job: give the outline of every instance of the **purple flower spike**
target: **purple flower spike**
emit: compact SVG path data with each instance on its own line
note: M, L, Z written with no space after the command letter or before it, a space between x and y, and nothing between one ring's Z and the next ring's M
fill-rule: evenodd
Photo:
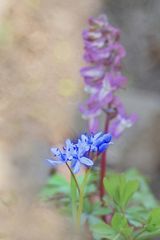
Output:
M106 16L102 15L96 18L90 17L88 22L89 24L88 29L83 30L84 50L84 58L87 63L87 67L83 67L80 72L84 80L85 86L85 91L91 95L89 97L80 108L83 117L89 121L89 130L95 133L98 129L99 123L99 117L103 111L107 113L107 117L115 122L111 123L112 127L117 124L118 128L117 129L117 134L113 134L114 137L120 134L118 132L123 132L122 128L124 129L128 126L130 121L125 116L125 111L124 107L120 101L116 96L116 92L120 89L125 87L127 83L127 79L122 73L122 61L126 54L125 48L123 46L120 41L120 30L110 25ZM109 116L110 112L113 115ZM132 124L136 121L131 121ZM121 119L117 116L121 116Z

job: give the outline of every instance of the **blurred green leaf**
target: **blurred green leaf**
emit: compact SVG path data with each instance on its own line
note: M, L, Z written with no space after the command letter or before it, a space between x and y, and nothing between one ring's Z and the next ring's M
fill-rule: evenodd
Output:
M104 185L107 192L113 200L120 208L124 209L127 205L129 201L137 190L139 186L139 184L137 180L127 180L124 174L113 174L104 179Z
M125 214L130 224L131 224L135 227L142 227L146 222L148 218L149 214L148 210L147 212L146 209L142 206L135 206L137 207L132 207L127 209Z
M112 227L111 227L103 222L100 222L100 223L92 225L91 228L93 234L96 240L99 239L103 239L101 238L112 240L117 236L117 234Z
M112 220L111 224L114 230L116 230L116 232L122 234L122 237L123 235L126 239L127 238L132 235L132 233L133 229L129 226L126 218L122 214L116 213L115 213L112 219Z
M95 215L96 215L99 216L97 215L101 216L109 214L111 214L112 211L109 209L104 207L100 207L98 208L93 210L92 214Z
M64 185L62 186L67 185L69 186L69 182L67 182L66 178L59 174L55 174L51 176L50 176L48 180L47 185L59 186Z
M125 176L126 176L128 180L135 180L139 181L139 190L134 194L133 199L134 203L142 205L145 208L150 210L151 209L158 207L158 202L151 191L148 183L147 179L143 176L136 170L135 169L131 169L125 172ZM147 202L146 200L147 198Z
M149 232L160 230L160 208L155 208L157 209L153 209L150 214L148 218L147 223L146 230L151 231Z

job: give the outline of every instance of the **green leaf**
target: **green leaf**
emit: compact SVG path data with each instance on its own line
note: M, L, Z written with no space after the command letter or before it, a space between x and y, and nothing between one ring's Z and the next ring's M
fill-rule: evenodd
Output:
M69 183L62 175L58 174L53 174L55 175L50 176L46 185L42 191L41 190L40 197L45 200L55 197L57 196L55 195L60 195L64 196L65 195L69 197L70 191L70 187Z
M137 180L127 180L124 174L113 174L104 179L104 185L107 192L117 206L118 206L122 209L123 209L127 206L129 201L132 197L134 193L138 190L139 184Z
M91 230L96 240L99 239L103 238L105 239L114 240L114 238L115 238L117 234L112 227L111 227L103 222L98 223L100 224L91 225Z
M155 237L160 237L160 229L156 231L155 231L151 233L151 232L144 231L143 233L136 237L136 240L148 240L149 238L149 240Z
M93 210L92 214L95 215L99 216L98 215L100 216L110 214L113 212L109 209L104 207L100 207L98 208L94 210Z
M120 229L126 226L127 225L127 221L125 217L121 214L117 213L115 213L112 219L112 220L111 224L114 229L118 231L122 230Z
M135 169L131 169L126 172L125 175L128 180L138 180L140 186L138 191L134 194L133 199L134 203L139 204L145 207L145 208L150 210L151 209L158 207L158 202L151 191L149 186L148 183L147 179L143 176L136 170ZM146 200L147 198L147 202Z
M41 191L40 196L43 200L47 200L51 198L56 198L56 194L58 198L58 195L62 195L62 197L66 195L69 195L69 189L64 186L64 187L57 188L55 187L46 187Z
M150 212L150 213L145 225L144 224L144 228L143 228L135 235L135 239L138 240L143 240L150 239L157 236L160 236L160 208L156 208L154 209Z
M115 213L112 219L112 220L111 224L113 229L117 231L116 232L121 234L121 235L126 237L126 238L132 235L132 233L133 229L129 226L126 218L122 214L116 213Z
M144 207L140 207L139 206L135 207L132 207L127 209L126 212L127 213L125 213L129 223L135 227L142 227L146 222L149 216L149 214Z
M67 182L66 178L63 176L59 174L55 174L50 177L49 178L47 184L47 185L54 186L62 186L66 185L69 186L69 182Z
M159 230L160 228L160 208L156 208L152 210L147 221L147 223L146 230L150 232Z
M131 198L132 198L133 194L138 190L139 186L139 182L136 180L131 180L127 182L125 182L125 186L124 184L123 189L119 190L121 191L123 196L122 195L123 201L123 206L126 206Z

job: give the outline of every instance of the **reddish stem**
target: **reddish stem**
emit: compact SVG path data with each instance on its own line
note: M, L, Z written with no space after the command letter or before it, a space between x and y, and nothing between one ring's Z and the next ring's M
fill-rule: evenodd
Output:
M105 152L107 151L103 152L102 157L100 164L100 198L102 203L103 203L103 199L105 192L104 183L103 185L103 180L106 174L107 162L107 152ZM106 133L108 132L109 124L109 117L107 113L106 118L105 127L104 132Z

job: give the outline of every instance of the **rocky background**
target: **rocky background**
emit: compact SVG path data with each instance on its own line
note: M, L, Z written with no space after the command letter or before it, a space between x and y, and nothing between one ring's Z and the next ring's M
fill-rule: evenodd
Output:
M121 170L130 167L136 167L151 178L153 189L159 198L160 174L160 58L160 0L143 0L139 1L121 0L84 0L78 1L68 0L64 1L52 0L0 0L0 6L0 139L0 193L1 197L0 208L0 214L6 223L11 210L13 214L12 222L19 224L21 220L23 202L27 204L33 201L33 209L36 197L48 177L49 170L44 160L49 156L49 147L54 144L58 145L62 144L65 138L76 136L80 131L84 131L86 124L82 119L77 109L78 104L82 101L84 97L82 80L79 75L79 69L84 64L82 60L83 47L81 32L85 25L88 16L106 12L111 23L122 30L122 40L127 50L127 56L124 62L124 70L129 79L129 85L127 90L120 92L129 112L138 112L139 120L133 128L126 131L123 137L114 143L110 149L109 166ZM56 219L57 215L41 206L36 208L35 213L27 207L25 208L29 219L40 225L37 215L42 212L49 215L48 220ZM35 231L37 235L25 239L45 239L43 234L50 231L51 235L53 230L51 226L49 231L40 227ZM0 232L0 239L24 239L24 236L17 235L19 231L12 238L5 234L4 226Z

